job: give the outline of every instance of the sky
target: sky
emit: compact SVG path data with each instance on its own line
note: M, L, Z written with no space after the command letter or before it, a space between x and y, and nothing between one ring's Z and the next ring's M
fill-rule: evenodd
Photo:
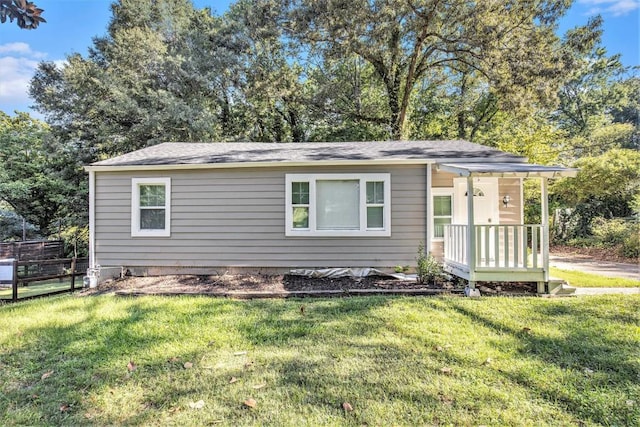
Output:
M35 4L44 10L43 16L47 21L34 30L20 30L15 22L0 24L0 110L10 115L17 111L26 111L41 119L41 116L29 108L32 103L28 96L28 85L40 60L62 63L67 55L74 53L86 55L94 37L104 35L111 17L110 5L113 0L33 0ZM585 24L590 17L600 14L604 17L603 45L610 55L618 53L622 55L622 63L627 66L640 66L640 0L574 0L573 6L562 20L558 30L559 35L576 26ZM216 13L223 13L228 7L232 0L193 0L197 8L209 7Z

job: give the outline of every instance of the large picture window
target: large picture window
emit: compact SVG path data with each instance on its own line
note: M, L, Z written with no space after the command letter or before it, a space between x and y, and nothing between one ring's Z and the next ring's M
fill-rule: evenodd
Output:
M170 227L171 183L170 178L132 178L132 213L131 232L132 236L166 237L170 235Z
M390 215L391 211L390 188L390 174L286 174L286 236L390 236Z

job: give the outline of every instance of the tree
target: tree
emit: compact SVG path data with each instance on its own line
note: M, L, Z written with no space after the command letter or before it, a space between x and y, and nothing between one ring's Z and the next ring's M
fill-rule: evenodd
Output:
M56 135L61 139L79 145L83 150L83 160L90 161L166 141L196 141L212 139L219 135L218 109L213 94L216 90L207 67L208 58L201 44L212 30L215 21L208 13L197 13L189 0L140 1L122 0L112 5L113 13L107 37L96 38L87 58L77 54L70 55L63 66L45 62L40 64L31 83L30 92L35 101L36 109L44 114Z
M0 0L0 22L5 23L8 17L10 22L16 21L18 26L23 29L36 29L42 21L46 23L46 20L40 16L44 10L39 8L32 2L21 0Z
M573 214L576 218L578 235L589 233L591 220L596 217L601 217L606 219L631 216L637 208L640 200L640 151L627 149L612 149L602 155L582 158L575 162L574 166L580 169L575 178L558 180L550 187L550 192L553 202L562 206L573 206Z
M535 0L496 2L441 1L387 0L337 0L322 2L310 0L289 0L286 9L286 24L290 37L309 47L309 53L331 58L340 58L354 53L372 66L387 95L387 109L386 116L391 138L399 139L406 135L405 128L414 89L432 69L454 70L469 69L502 95L504 104L518 105L535 100L545 104L553 98L562 67L558 40L554 34L555 24L571 2L559 0Z
M69 185L53 173L56 159L52 152L49 140L50 136L48 126L44 123L31 117L26 113L20 113L13 118L0 111L0 200L6 202L19 215L38 227L41 234L47 235L53 230L59 217L61 206L66 203L65 196Z

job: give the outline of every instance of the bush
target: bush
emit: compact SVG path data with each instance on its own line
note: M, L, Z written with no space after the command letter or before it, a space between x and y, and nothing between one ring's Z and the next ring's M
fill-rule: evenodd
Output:
M638 224L635 224L635 231L626 237L622 243L620 247L619 254L625 257L630 258L640 258L640 230Z
M623 243L626 237L633 232L634 224L627 222L621 218L616 218L608 220L601 217L596 217L591 222L591 232L594 237L605 246L611 247Z
M417 263L417 267L416 271L417 275L417 281L419 284L423 284L434 281L442 272L442 267L430 253L426 254L424 250L424 244L420 242L416 259Z

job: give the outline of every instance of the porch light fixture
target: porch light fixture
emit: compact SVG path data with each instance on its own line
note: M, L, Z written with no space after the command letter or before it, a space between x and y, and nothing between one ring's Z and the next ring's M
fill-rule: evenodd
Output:
M510 195L506 194L508 195L503 196L502 201L503 205L505 208L509 207L509 204L511 200Z

